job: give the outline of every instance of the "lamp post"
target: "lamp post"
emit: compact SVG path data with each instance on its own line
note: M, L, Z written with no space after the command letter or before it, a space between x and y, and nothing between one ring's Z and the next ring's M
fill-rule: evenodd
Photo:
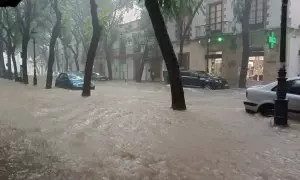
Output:
M37 32L33 32L31 33L33 36L33 54L34 58L33 56L34 69L33 84L35 87L37 85L37 81L36 66L36 40L34 36L34 34L38 33Z
M207 44L206 51L206 72L209 73L209 59L210 45L211 40L210 35L210 27L208 24L206 27Z
M280 68L278 72L278 76L277 80L278 80L277 96L275 100L275 104L274 109L275 110L274 115L274 125L283 126L287 126L288 124L287 116L288 112L288 99L286 98L287 90L286 81L287 83L286 72L286 38L287 18L287 12L288 0L282 0L282 4L281 25L281 31L280 52Z

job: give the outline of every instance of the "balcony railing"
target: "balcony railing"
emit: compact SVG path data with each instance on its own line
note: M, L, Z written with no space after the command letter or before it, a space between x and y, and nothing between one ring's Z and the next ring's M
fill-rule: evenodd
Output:
M234 33L234 28L235 24L232 22L227 22L227 21L222 23L222 33L227 34ZM196 38L199 38L207 36L207 32L208 26L206 25L195 26L196 32ZM213 32L215 31L210 31L211 34L215 33Z

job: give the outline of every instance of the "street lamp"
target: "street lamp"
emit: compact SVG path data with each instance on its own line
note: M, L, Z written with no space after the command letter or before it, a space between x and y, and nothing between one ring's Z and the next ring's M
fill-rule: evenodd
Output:
M277 80L278 80L277 96L275 100L275 104L274 109L275 110L274 115L274 125L283 126L287 126L288 124L287 116L288 112L288 100L286 97L287 92L287 88L286 84L287 82L286 73L286 38L287 18L287 12L288 0L282 0L282 4L281 25L281 31L280 52L280 68L278 72L278 76Z
M207 47L206 52L206 72L209 73L209 58L210 44L211 40L210 35L210 27L208 24L206 27L207 44L207 45L206 49Z
M33 42L33 54L34 58L33 56L34 69L33 84L35 86L37 85L37 81L36 66L36 43L35 34L37 34L37 32L33 31L30 33L32 34Z

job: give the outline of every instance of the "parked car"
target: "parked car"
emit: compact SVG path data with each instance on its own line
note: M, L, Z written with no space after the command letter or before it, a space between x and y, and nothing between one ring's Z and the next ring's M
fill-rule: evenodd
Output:
M92 75L92 80L97 81L107 81L110 79L104 75L99 73L93 72Z
M102 74L94 72L92 72L92 80L95 81L108 81L109 79L109 78ZM83 74L84 77L85 72L83 71L79 71L79 73Z
M247 100L245 101L244 102L245 109L247 113L255 113L259 112L260 113L264 116L272 116L274 113L274 100L276 97L277 86L277 82L274 82L269 84L256 86L249 88L246 91L246 96ZM297 77L293 78L289 78L287 81L287 97L289 101L288 105L289 113L294 114L300 114L300 77Z
M56 79L55 83L55 87L57 87L69 89L83 89L84 79L84 77L82 73L78 72L68 72L66 73L60 73L58 77ZM92 81L91 84L91 89L95 89L95 85Z
M209 74L202 71L196 71L182 70L180 73L181 78L183 86L186 87L198 88L211 89L225 89L229 88L228 82L223 78L213 76ZM164 73L165 82L168 83L169 83L168 74L166 73Z

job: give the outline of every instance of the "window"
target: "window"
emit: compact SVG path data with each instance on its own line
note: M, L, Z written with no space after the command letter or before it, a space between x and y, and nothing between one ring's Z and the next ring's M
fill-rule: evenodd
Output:
M190 76L190 72L184 71L183 71L179 74L182 76Z
M264 0L252 0L251 8L250 13L250 17L249 21L250 25L263 25L264 21Z
M292 81L287 81L287 87L286 85L287 89L287 93L291 94L300 95L300 80L290 80ZM273 88L272 91L277 91L278 86L277 86Z
M63 73L59 75L61 76L57 77L62 80L68 79L68 78L67 74Z
M190 53L188 52L186 52L182 54L182 57L181 62L179 59L178 63L180 67L185 69L189 69L189 67ZM176 57L179 57L179 53L178 56Z
M298 95L300 95L300 80L297 80L293 81L293 82L292 86L288 89L288 93Z
M222 16L223 18L222 13L223 13L222 10L222 3L220 2L218 3L210 4L209 9L209 26L211 31L221 31L222 29Z

